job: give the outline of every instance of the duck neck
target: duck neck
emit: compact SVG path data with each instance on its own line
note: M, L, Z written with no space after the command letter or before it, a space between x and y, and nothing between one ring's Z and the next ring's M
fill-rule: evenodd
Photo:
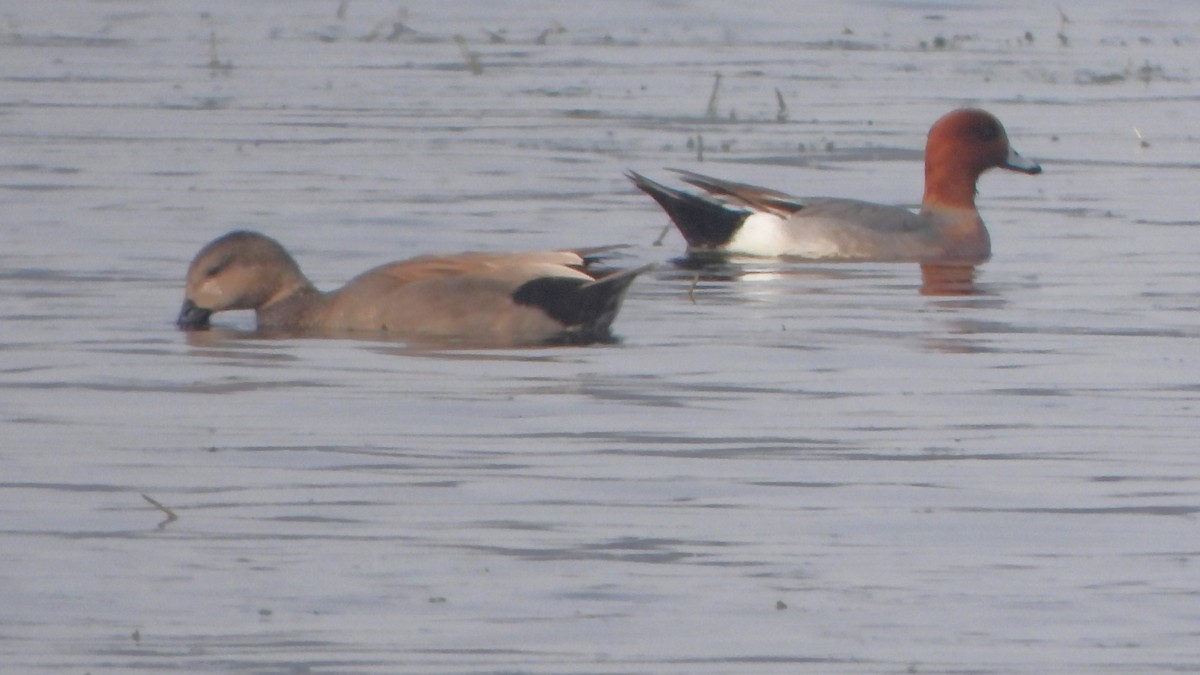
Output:
M935 206L975 210L976 184L979 174L967 167L941 162L931 162L927 160L925 168L925 190L922 203L924 207Z
M323 296L306 278L302 277L284 287L269 300L256 310L256 320L259 328L291 328L304 325L306 317L322 302Z

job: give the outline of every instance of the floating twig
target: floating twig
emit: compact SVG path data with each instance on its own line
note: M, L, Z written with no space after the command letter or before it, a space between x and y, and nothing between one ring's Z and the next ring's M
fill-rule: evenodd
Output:
M416 30L409 27L402 21L396 21L392 24L391 31L388 35L384 36L384 40L388 42L394 42L398 41L403 37L416 34Z
M1065 47L1069 46L1069 39L1065 32L1067 24L1072 23L1059 4L1059 6L1056 7L1060 17L1060 26L1057 35L1061 46Z
M1133 130L1135 135L1139 142L1141 148L1146 148L1150 147L1150 143L1145 139L1142 133L1138 127L1134 125Z
M166 519L160 522L156 527L160 530L164 529L170 523L178 520L178 516L171 509L155 499L144 493L141 493L142 498L147 502L162 512L166 515Z
M350 0L340 0L336 13L337 20L343 21L345 20Z
M220 60L217 47L218 41L215 29L210 34L209 48L210 58L207 66L210 70L210 76L214 77L219 74L228 74L233 68L231 61L223 62Z
M663 228L658 237L652 242L652 246L662 246L664 242L665 238L669 232L671 228L671 224L669 221Z
M566 32L566 28L556 21L555 21L538 36L534 40L535 44L542 45L547 44L549 37L556 34L561 34Z
M219 67L220 63L218 55L216 31L210 31L209 51L210 57L208 65L210 69L215 69Z
M365 42L372 42L376 40L382 40L388 42L396 42L404 38L417 35L418 31L406 25L405 21L408 19L408 12L404 9L399 9L395 19L385 19L376 23L370 32L360 39Z
M693 278L691 285L689 286L687 295L689 300L693 305L697 304L695 298L694 293L698 285L701 276L697 273Z
M467 45L466 39L460 35L454 35L454 41L458 46L468 69L473 75L481 75L483 72L483 67L478 58L478 54L470 50Z
M717 119L718 115L718 99L720 86L722 78L722 74L718 71L715 75L712 89L706 110L706 117L711 120Z
M787 106L782 94L778 88L775 88L775 93L778 106L776 117L777 122L787 122L789 117Z

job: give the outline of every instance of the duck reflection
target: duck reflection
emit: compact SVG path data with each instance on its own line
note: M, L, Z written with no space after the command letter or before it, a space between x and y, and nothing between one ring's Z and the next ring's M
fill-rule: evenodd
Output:
M976 269L975 265L965 264L921 264L921 271L922 283L920 291L922 295L937 296L959 296L974 295L979 293L974 281Z
M692 254L673 260L674 272L669 267L663 277L697 282L753 282L803 279L826 280L876 278L893 278L885 269L857 264L823 262L815 265L811 260L767 259L730 256L706 252ZM920 264L922 282L918 292L924 296L976 296L980 291L975 282L976 266L969 264Z

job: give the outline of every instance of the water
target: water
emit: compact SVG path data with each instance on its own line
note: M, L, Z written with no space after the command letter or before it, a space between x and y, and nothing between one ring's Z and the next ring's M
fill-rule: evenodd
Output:
M1018 1L996 10L967 3L757 3L427 3L348 2L341 20L336 2L76 2L0 4L3 249L0 253L0 515L0 658L8 672L415 673L1131 673L1195 671L1200 660L1197 323L1196 78L1200 9L1192 3L1062 5ZM624 258L661 264L635 285L615 328L621 345L508 351L426 351L374 340L245 340L226 332L189 336L173 330L186 264L203 243L233 228L256 228L284 241L319 287L331 288L374 264L421 253L630 243ZM993 171L979 186L996 258L979 270L975 296L922 296L916 266L739 262L702 278L671 263L683 247L675 232L654 246L666 218L621 175L678 166L797 192L912 204L921 194L920 149L931 121L966 103L997 113L1020 152L1046 167L1038 178ZM462 35L482 72L475 76L453 36ZM231 314L218 323L244 330L253 317ZM705 116L718 71L717 120ZM397 20L416 32L388 42Z

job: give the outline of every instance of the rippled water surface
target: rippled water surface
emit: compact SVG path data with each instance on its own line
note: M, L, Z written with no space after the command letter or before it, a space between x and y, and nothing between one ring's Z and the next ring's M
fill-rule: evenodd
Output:
M0 660L11 673L924 673L1193 673L1200 665L1200 313L1196 203L1200 4L1061 3L925 2L404 2L283 0L9 2L0 2L0 323ZM203 243L233 228L256 228L285 242L317 285L331 289L368 266L423 252L627 244L622 261L660 263L635 285L616 324L620 345L504 351L429 351L373 340L245 339L252 316L221 315L222 330L191 336L173 330L186 264ZM993 171L981 180L979 205L992 232L994 259L980 269L975 296L926 297L916 267L739 261L699 274L673 262L684 246L659 209L621 175L629 168L661 179L670 165L810 195L856 196L911 205L921 196L923 136L933 119L962 104L996 112L1019 151L1045 166L1040 177Z

